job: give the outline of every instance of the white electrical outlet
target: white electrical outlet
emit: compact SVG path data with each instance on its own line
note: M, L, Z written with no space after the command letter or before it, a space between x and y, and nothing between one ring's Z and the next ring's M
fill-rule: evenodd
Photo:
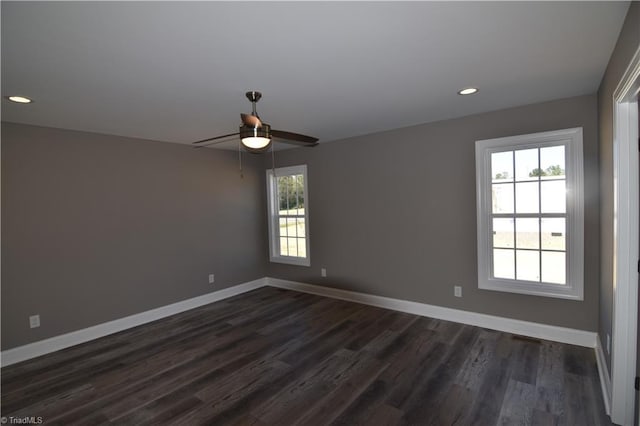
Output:
M454 286L454 296L457 297L462 297L462 290L461 286Z
M610 354L610 347L611 341L610 336L608 333L606 336L606 346L607 354Z
M215 281L215 275L213 274L209 274L208 278L209 284L213 284Z
M29 317L29 320L30 328L36 328L40 326L40 316L38 315L33 315Z
M327 275L327 273L326 268L321 268L321 277L326 277Z

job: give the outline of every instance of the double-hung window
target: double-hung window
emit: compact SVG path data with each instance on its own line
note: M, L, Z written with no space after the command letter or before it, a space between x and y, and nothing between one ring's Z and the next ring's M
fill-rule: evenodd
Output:
M582 128L570 129L480 141L476 142L478 271L479 288L484 289L571 299L583 300L583 277L584 251Z
M307 165L294 166L267 170L267 190L269 222L269 237L270 261L275 262L306 266L310 266L309 245L309 202L307 180Z

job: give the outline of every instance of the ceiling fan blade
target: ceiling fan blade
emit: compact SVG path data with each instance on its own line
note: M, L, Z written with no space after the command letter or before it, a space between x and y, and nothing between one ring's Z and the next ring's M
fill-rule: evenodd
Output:
M241 119L244 125L254 128L260 128L262 127L262 123L260 119L257 117L258 116L241 113Z
M272 129L271 134L272 136L280 139L284 139L283 142L306 146L313 146L317 145L318 138L313 137L296 133L285 131Z
M312 143L298 141L282 139L275 139L274 141L278 143L282 143L286 144L299 146L304 147L314 147L320 143L316 142Z
M232 139L224 139L220 140L216 140L207 142L197 145L192 146L192 148L197 149L212 146L219 144L234 142L234 140Z
M229 137L239 135L239 131L235 133L229 134L215 137L201 140L194 142L191 143L193 144L200 144L205 142L212 141Z

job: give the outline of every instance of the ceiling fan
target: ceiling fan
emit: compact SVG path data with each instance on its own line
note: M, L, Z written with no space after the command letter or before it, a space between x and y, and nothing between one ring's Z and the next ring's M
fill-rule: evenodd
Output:
M199 147L212 145L226 141L222 140L232 136L239 135L243 147L249 152L258 153L266 151L272 144L273 137L284 143L310 147L317 145L318 138L286 131L271 129L270 125L262 121L258 115L256 109L256 105L263 95L257 91L248 91L246 96L252 104L252 110L251 114L247 114L241 113L241 119L242 123L239 128L239 132L209 138L194 142L192 143Z

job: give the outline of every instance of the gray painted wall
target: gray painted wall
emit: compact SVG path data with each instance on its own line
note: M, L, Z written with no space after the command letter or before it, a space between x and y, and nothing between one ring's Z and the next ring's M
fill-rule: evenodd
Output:
M276 166L308 163L310 211L311 268L270 263L268 270L270 276L500 316L592 331L598 328L599 248L599 205L597 119L597 103L595 94L488 113L322 144L315 148L284 151L276 154ZM585 199L585 300L581 302L481 290L477 289L475 162L475 140L576 127L584 127ZM463 298L453 297L453 285L463 286ZM320 278L320 267L327 267L328 278ZM267 157L264 168L272 167Z
M612 334L613 284L613 130L613 93L634 54L640 45L640 2L631 2L630 7L614 51L611 57L598 92L598 102L600 157L601 213L601 272L599 334L602 341L603 348L606 348L606 336ZM604 352L609 369L610 367L610 354Z
M2 123L2 346L3 350L165 305L264 276L266 264L264 185L259 157L247 156L243 180L239 177L237 153L210 149L195 150L181 145L63 130ZM41 315L41 328L29 329L28 317L37 313ZM216 286L208 285L208 273L216 273Z

